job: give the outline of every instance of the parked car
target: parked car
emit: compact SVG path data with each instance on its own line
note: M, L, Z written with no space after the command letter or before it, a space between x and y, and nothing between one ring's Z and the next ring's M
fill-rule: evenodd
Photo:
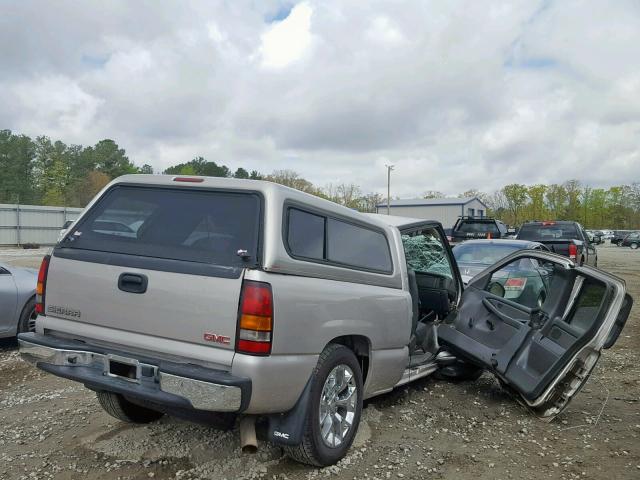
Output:
M503 258L516 251L526 249L545 251L549 251L546 246L538 242L533 242L521 240L503 239L505 240L472 240L453 246L453 253L458 265L464 285L466 285L473 277Z
M473 239L485 239L506 238L508 234L508 229L504 223L493 218L483 217L462 216L457 220L452 229L449 238L451 244Z
M586 233L588 238L589 242L595 245L599 245L599 244L603 243L603 233L600 231L589 230L585 230Z
M597 251L594 245L590 241L588 236L581 225L577 222L571 221L534 221L532 222L525 222L521 227L518 234L517 239L538 242L547 246L551 252L568 257L579 265L585 264L597 267Z
M463 361L477 369L488 369L534 413L549 420L563 410L589 376L602 350L614 344L625 322L632 302L621 279L599 270L579 267L564 257L541 251L519 250L502 259L463 288L457 264L439 223L382 215L365 215L311 195L268 182L222 178L134 175L117 178L94 199L41 265L38 287L36 332L19 335L21 355L46 372L82 383L95 392L104 410L121 421L146 423L167 414L205 421L240 414L241 444L255 447L255 421L260 417L266 440L283 445L292 458L315 466L330 465L343 458L355 437L365 400ZM546 270L552 294L541 307L533 308L495 292L503 271L526 259ZM139 218L133 237L108 230L103 222L116 214Z
M37 277L37 270L11 266L0 262L0 338L15 337L17 333L35 331L35 301Z
M622 246L622 244L626 236L634 232L630 230L617 230L615 231L614 231L612 236L610 240L612 245L613 244L618 246Z
M626 235L621 244L621 246L627 246L631 248L632 249L637 249L640 245L640 232L634 232L627 235Z

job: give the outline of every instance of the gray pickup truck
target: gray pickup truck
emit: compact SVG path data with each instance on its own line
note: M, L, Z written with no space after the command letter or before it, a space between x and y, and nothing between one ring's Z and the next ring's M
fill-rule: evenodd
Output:
M552 418L563 409L587 379L602 351L616 341L632 305L622 279L547 252L522 250L510 255L481 273L465 289L440 223L380 215L365 215L310 195L268 182L217 178L134 175L119 178L107 186L90 204L43 261L38 278L36 332L19 335L21 355L46 372L82 383L95 392L101 405L110 415L127 422L151 422L166 414L207 422L226 416L239 417L242 446L256 447L256 419L266 440L280 444L297 461L320 466L333 464L343 457L354 440L365 400L438 371L445 376L472 377L487 369L539 417ZM505 280L505 271L524 262L531 266L531 275L544 275L549 290L541 307L529 308L505 293L521 286Z

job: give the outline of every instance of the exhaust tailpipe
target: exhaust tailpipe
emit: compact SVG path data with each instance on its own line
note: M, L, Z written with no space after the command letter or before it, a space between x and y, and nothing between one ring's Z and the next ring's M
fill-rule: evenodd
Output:
M243 453L257 453L257 442L255 425L256 417L252 415L246 415L241 417L240 422L240 433L241 449Z

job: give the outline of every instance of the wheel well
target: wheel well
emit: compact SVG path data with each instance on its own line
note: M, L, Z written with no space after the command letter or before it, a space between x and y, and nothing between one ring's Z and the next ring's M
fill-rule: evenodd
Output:
M30 296L22 306L21 311L20 309L20 314L18 318L18 321L19 323L22 316L26 311L27 307L32 300L34 301L36 300L36 296L35 294L31 296Z
M363 377L363 385L366 381L370 364L370 352L371 348L369 339L367 337L360 335L347 335L334 338L328 343L340 344L350 348L356 356L360 365Z
M22 308L21 308L17 319L16 330L17 333L20 333L21 323L23 315L26 313L28 307L30 302L36 300L36 296L35 294L31 296L30 296L22 306Z

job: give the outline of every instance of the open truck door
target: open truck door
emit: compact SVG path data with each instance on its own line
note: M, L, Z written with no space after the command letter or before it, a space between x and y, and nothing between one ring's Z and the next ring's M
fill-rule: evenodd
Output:
M529 407L536 415L549 421L562 411L587 380L598 360L602 350L611 347L617 339L628 317L633 301L625 291L625 281L605 272L589 267L579 267L566 258L551 253L523 250L510 255L475 277L464 291L458 310L452 313L438 329L439 343L460 357L492 372L508 390L514 391L523 404Z

